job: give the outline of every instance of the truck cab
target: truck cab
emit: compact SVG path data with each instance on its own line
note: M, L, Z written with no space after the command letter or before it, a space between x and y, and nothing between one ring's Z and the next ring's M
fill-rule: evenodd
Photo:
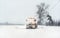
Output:
M37 26L36 19L34 17L30 17L26 19L27 24L26 22L26 28L29 29L33 29L37 28Z

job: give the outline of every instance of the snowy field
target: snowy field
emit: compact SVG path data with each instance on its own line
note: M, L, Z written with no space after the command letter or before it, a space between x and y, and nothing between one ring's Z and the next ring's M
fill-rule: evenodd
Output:
M25 26L13 25L1 25L0 28L0 38L60 38L60 27L56 26L38 26L38 28L36 29L25 29L26 27Z

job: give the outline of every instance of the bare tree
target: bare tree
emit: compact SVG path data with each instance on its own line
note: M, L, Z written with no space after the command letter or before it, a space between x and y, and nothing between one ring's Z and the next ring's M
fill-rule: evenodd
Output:
M37 5L38 9L37 13L38 15L38 19L39 17L38 23L39 25L43 25L44 24L45 25L49 19L49 23L50 21L52 24L52 20L51 16L50 16L48 11L47 10L49 6L50 5L45 5L45 3L41 3L40 5Z

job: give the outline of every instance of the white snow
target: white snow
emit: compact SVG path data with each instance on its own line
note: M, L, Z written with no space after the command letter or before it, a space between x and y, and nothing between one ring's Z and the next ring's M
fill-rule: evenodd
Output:
M13 25L1 25L0 28L0 38L60 38L60 27L56 26L38 26L38 28L36 29L25 29L26 27L25 26Z

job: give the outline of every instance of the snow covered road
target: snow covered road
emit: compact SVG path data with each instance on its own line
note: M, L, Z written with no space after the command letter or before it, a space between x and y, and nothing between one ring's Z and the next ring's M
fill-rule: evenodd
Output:
M4 26L0 26L0 38L60 38L60 27L56 26L58 27L54 26L38 26L38 28L36 29L25 29L25 26L23 26L15 25L16 26L12 25L6 26L8 25Z

